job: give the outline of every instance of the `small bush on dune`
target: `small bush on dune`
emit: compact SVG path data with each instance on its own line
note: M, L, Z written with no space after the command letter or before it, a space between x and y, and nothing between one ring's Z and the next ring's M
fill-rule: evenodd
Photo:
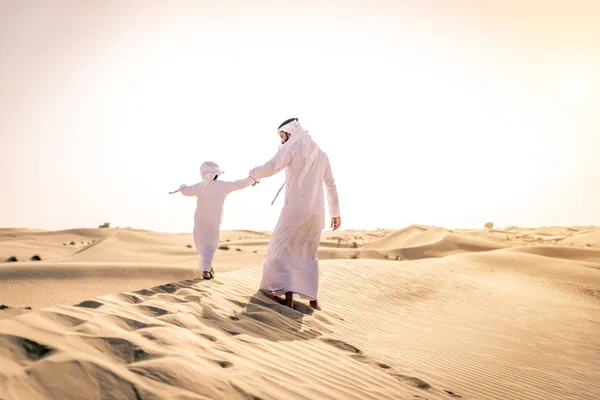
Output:
M355 255L354 253L351 257L351 259L357 259L359 258L359 254L357 252Z
M99 224L99 228L110 228L110 223L108 222L106 222L100 225Z
M5 261L10 262L17 262L18 260L16 256L12 256L10 257Z
M41 261L41 257L39 255L35 255L31 257L31 261Z
M236 251L241 252L242 251L241 248L236 248Z
M495 225L491 222L487 222L484 226L487 230L492 230L494 226Z
M230 247L226 245L221 245L223 246L219 246L219 250L230 250Z
M69 245L74 246L76 245L76 243L72 241L72 242L69 243Z
M192 245L188 244L185 246L188 248L192 248Z

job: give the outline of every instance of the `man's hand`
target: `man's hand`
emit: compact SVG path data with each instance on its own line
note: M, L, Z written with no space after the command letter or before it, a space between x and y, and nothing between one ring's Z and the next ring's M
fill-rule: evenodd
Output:
M260 181L254 178L255 177L250 176L250 178L254 180L254 183L252 185L253 187L257 185L259 182Z
M331 220L331 227L334 231L338 229L341 225L341 217L332 217Z

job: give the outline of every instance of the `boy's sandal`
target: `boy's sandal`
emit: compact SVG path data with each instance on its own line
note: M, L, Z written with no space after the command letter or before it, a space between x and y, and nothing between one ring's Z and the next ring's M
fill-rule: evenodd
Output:
M204 271L203 274L203 279L205 280L209 280L214 278L214 269L210 268L212 269L209 271Z

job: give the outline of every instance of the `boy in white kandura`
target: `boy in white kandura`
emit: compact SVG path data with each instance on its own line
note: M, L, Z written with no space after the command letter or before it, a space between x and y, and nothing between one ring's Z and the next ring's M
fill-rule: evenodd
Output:
M231 182L216 180L223 173L215 162L208 161L203 163L200 169L201 176L203 181L190 186L183 185L175 192L179 191L185 196L194 196L198 199L194 217L194 229L193 233L195 246L199 254L199 265L203 273L203 279L214 279L214 270L212 266L213 257L219 243L220 227L222 220L224 203L227 195L234 191L256 184L255 180L251 177Z

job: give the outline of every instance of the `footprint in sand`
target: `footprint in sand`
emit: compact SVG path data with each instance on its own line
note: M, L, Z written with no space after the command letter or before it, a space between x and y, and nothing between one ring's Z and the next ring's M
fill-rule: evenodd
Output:
M155 294L156 293L152 291L147 289L143 289L141 290L135 291L132 293L138 294L144 296L151 296Z
M456 398L461 398L463 397L451 391L445 390L443 391L445 392L451 396L451 397Z
M171 294L176 292L179 288L178 286L172 283L168 284L167 284L154 287L151 289L156 293L167 293Z
M199 335L207 339L212 342L218 342L218 340L215 336L208 334L202 334L204 333L200 334Z
M131 294L127 294L123 293L118 295L121 301L132 304L139 304L145 302L139 297Z
M400 374L392 373L392 376L396 377L399 380L405 383L407 383L420 389L425 389L423 390L431 389L431 385L424 381L418 378Z
M150 306L144 305L138 306L139 310L146 315L152 316L155 317L161 316L169 313L168 311L161 308Z
M0 334L0 346L9 349L15 345L19 347L25 357L31 361L37 361L53 353L55 349L45 345L26 338L12 335Z
M393 368L387 364L375 362L363 354L361 350L345 342L334 339L320 339L323 341L342 350L354 353L351 357L360 362L373 364L378 366L380 369L390 370ZM392 376L403 382L420 389L426 390L431 389L431 385L421 379L414 377L390 372ZM451 392L447 391L445 392L454 397L461 397Z
M100 302L92 300L86 300L76 305L76 307L80 307L87 308L96 309L100 307L105 304Z
M146 323L132 319L121 316L115 316L114 318L121 321L127 325L131 330L137 330L149 327L155 326L157 325Z
M154 357L138 346L126 339L114 337L91 337L81 339L98 350L106 353L106 350L115 359L122 363L127 364L150 359Z
M183 297L187 303L188 302L201 303L202 301L203 296L189 295L187 295Z
M362 354L362 351L355 347L345 342L339 340L333 339L320 339L324 342L342 350L350 352L357 354Z
M228 368L233 367L233 363L226 361L214 361L218 364L223 368Z
M55 349L25 338L22 338L22 347L25 351L29 359L34 360L38 360L53 353Z

